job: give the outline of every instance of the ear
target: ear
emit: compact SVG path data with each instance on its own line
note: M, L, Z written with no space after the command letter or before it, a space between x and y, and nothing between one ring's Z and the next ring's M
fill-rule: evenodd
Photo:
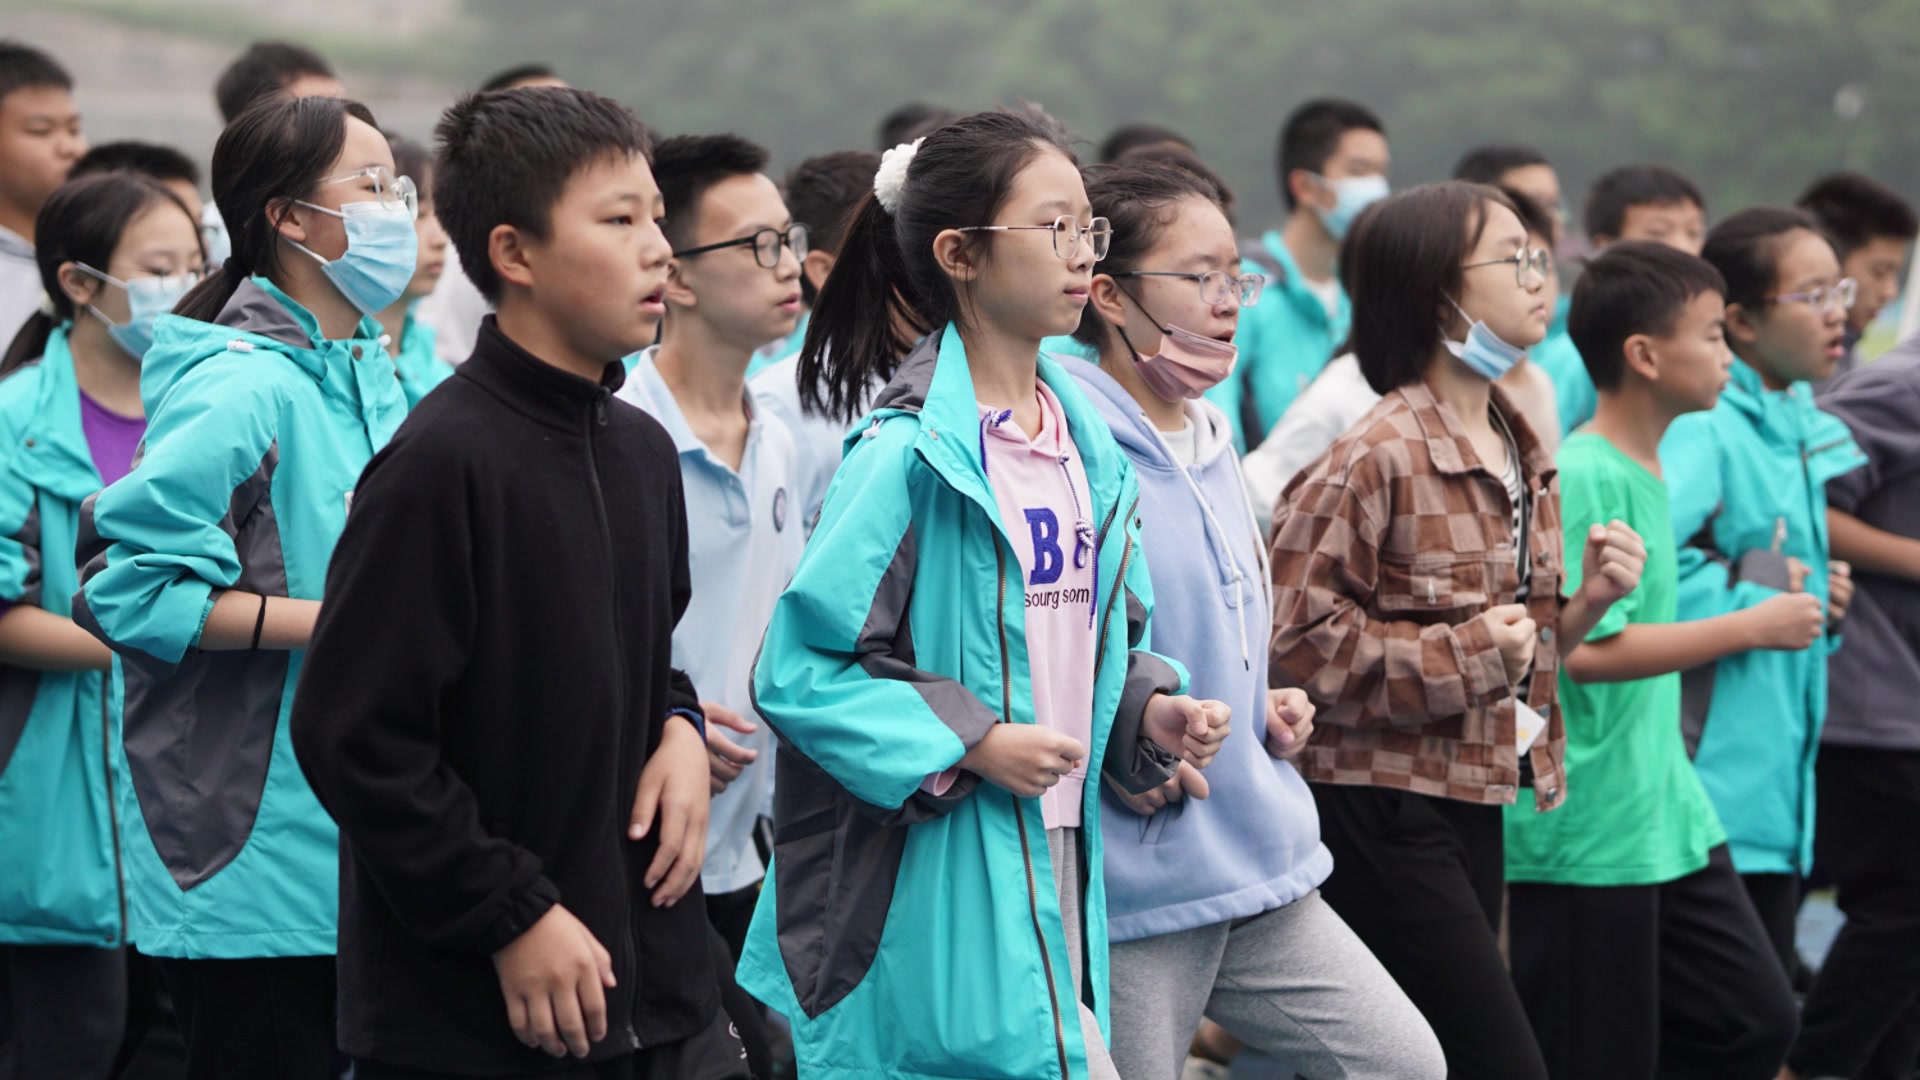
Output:
M93 302L103 286L102 282L83 271L74 262L67 262L58 267L57 278L63 294L77 307L84 306Z
M946 274L956 282L972 282L979 277L979 267L968 247L968 235L953 228L940 232L933 240L933 252L937 263Z
M529 239L516 227L503 224L494 227L488 237L488 256L495 271L505 283L524 289L533 289L535 282L535 274L531 262L534 254L530 249Z
M1756 319L1753 313L1742 304L1736 303L1727 303L1725 311L1726 336L1731 344L1750 347L1756 342L1759 332Z
M1304 208L1318 205L1322 197L1322 187L1307 169L1293 169L1288 173L1286 181L1289 192L1293 195L1297 207Z
M299 215L300 208L291 200L286 198L276 198L266 203L265 212L269 224L284 238L297 243L306 244L309 238L309 231Z
M1627 370L1650 382L1657 382L1659 377L1659 366L1654 339L1645 334L1630 335L1623 343L1622 352Z
M1096 313L1111 326L1124 328L1126 321L1125 297L1114 278L1105 274L1095 274L1091 283L1089 301Z
M1595 252L1617 241L1619 237L1603 233L1595 233L1590 236L1590 246Z
M812 288L817 294L824 284L837 259L836 254L818 250L810 250L802 265L802 270Z
M671 307L692 308L697 306L697 294L684 276L684 265L679 259L673 259L668 262L668 276L665 291L665 300Z

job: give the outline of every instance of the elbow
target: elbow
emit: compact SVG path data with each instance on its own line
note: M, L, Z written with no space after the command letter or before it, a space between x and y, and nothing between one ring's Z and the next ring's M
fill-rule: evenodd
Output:
M1591 644L1581 644L1564 657L1561 665L1566 674L1574 681L1581 684L1615 681L1620 677L1611 671L1611 666L1606 663L1606 657Z

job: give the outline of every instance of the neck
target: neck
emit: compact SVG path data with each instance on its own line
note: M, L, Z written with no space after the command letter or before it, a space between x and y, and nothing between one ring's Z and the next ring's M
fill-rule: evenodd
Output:
M1591 430L1656 475L1661 474L1658 450L1668 428L1680 412L1662 404L1645 385L1634 385L1600 394L1594 417L1589 424Z
M73 358L76 380L81 390L107 410L122 416L141 416L144 412L140 391L140 361L129 354L114 341L98 318L83 309L77 315L68 337L69 348Z
M17 234L30 244L35 242L35 223L36 213L25 210L0 198L0 226Z
M389 350L391 354L397 355L402 347L405 327L410 307L417 298L410 296L404 296L392 305L373 316L391 340Z
M609 363L619 358L609 359L588 355L577 348L560 329L533 306L529 297L508 285L496 310L496 324L503 334L534 357L555 368L596 384L600 384Z
M978 401L992 408L1013 409L1027 431L1032 433L1036 428L1025 422L1037 407L1037 363L1040 338L1017 338L988 329L961 328L959 332L966 351L968 367Z
M1163 432L1176 432L1185 427L1188 421L1184 402L1169 402L1149 389L1139 374L1132 352L1120 339L1117 333L1109 332L1099 360L1100 368L1121 385L1139 406L1142 412L1156 429Z
M1331 235L1315 213L1309 208L1302 206L1292 212L1283 230L1282 238L1303 276L1316 283L1332 280L1335 275L1339 244Z
M1736 358L1754 370L1759 376L1764 388L1769 391L1783 391L1791 387L1791 381L1782 379L1772 373L1762 366L1740 357L1736 353Z
M1469 434L1492 432L1492 425L1489 415L1491 382L1464 370L1444 349L1436 349L1436 354L1430 361L1424 376L1424 382L1437 399L1451 408Z
M683 413L699 413L717 417L737 417L746 422L741 406L745 389L745 374L753 355L753 350L725 342L709 326L688 313L670 309L662 342L655 356L655 365Z
M279 270L269 278L290 297L309 311L318 322L322 338L331 341L347 340L353 337L362 317L359 311L348 301L325 275L317 261L296 249L284 249Z

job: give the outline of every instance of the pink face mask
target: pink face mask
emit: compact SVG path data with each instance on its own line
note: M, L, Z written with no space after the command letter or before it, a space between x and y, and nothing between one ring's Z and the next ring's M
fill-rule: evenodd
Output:
M1237 356L1237 345L1198 335L1179 327L1164 327L1160 350L1152 356L1143 356L1133 349L1136 367L1149 389L1164 400L1198 399L1209 389L1226 379L1233 371Z

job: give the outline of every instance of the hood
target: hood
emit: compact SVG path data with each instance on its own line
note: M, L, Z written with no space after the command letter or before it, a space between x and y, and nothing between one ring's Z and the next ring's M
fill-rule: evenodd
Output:
M164 315L155 322L154 341L142 361L141 394L150 415L174 385L200 363L234 348L239 351L268 350L284 355L322 382L326 382L327 362L318 322L310 312L263 277L255 276L242 282L212 324L176 315ZM363 318L353 339L376 341L382 336L377 324Z
M1170 470L1177 468L1164 441L1145 416L1138 403L1119 382L1093 362L1062 357L1059 362L1085 392L1110 427L1116 440L1138 467ZM1196 461L1201 469L1212 467L1222 455L1233 451L1232 427L1224 412L1205 398L1189 402L1188 417L1199 426Z

